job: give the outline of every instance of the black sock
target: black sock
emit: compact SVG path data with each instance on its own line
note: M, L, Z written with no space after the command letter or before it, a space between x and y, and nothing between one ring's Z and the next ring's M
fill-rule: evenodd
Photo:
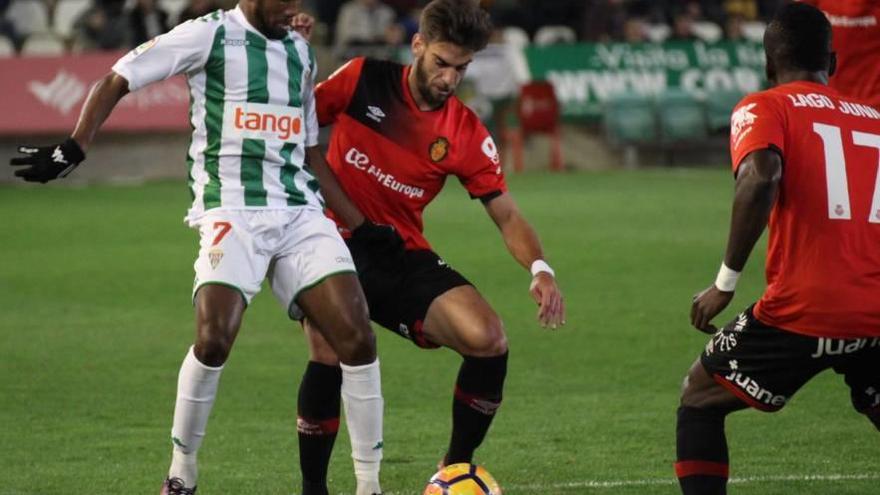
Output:
M681 406L677 413L677 460L674 468L684 495L725 495L728 476L728 453L724 429L724 422L727 412L719 409L705 409Z
M506 351L503 355L491 357L475 357L465 356L458 375L453 404L453 425L450 445L445 460L446 465L462 462L471 462L475 450L482 442L501 403L503 386L507 368L508 353Z
M330 366L310 361L304 374L299 390L297 427L299 442L300 465L303 481L303 495L328 495L326 479L329 462L339 425L340 409L340 392L342 377L341 369L337 366Z

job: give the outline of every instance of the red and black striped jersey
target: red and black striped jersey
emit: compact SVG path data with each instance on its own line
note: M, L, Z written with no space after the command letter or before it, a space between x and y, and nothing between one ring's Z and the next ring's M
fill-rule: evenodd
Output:
M341 186L366 217L374 222L393 225L400 233L409 249L429 249L430 245L423 235L423 210L441 190L448 175L456 176L473 198L488 199L507 191L496 145L476 115L454 96L437 110L423 111L417 108L407 83L410 67L387 61L357 58L347 63L316 88L316 105L319 123L323 126L333 124L327 159Z

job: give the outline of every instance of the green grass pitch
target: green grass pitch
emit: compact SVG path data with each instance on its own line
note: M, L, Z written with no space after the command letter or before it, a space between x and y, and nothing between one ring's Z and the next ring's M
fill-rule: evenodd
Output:
M510 341L511 363L504 403L478 458L511 494L674 494L674 418L681 378L708 338L688 327L690 297L713 280L725 244L733 183L727 170L651 170L553 175L535 173L509 177L511 191L540 234L565 294L568 312L566 328L553 333L535 323L536 308L527 295L529 276L507 253L492 222L454 181L426 213L427 234L440 254L472 280L504 319ZM198 236L180 222L190 200L183 181L136 186L66 187L0 187L0 494L157 493L170 457L169 435L178 367L193 336L193 313L189 299ZM239 338L226 368L202 450L199 494L293 494L298 487L295 423L296 390L307 357L303 336L265 288L247 312ZM871 424L852 410L842 378L829 371L812 382L781 413L740 412L728 420L734 495L880 493L880 439ZM423 351L385 330L377 328L386 401L384 487L393 494L419 494L448 441L451 392L459 360L449 351ZM763 243L750 262L733 305L719 319L725 322L758 296L763 286ZM332 493L353 493L347 434L342 429L332 463Z

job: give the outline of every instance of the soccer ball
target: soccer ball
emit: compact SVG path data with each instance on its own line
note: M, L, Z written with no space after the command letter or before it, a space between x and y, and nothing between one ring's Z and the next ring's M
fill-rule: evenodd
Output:
M498 484L490 474L483 467L466 463L448 465L433 475L422 495L501 495L502 492Z

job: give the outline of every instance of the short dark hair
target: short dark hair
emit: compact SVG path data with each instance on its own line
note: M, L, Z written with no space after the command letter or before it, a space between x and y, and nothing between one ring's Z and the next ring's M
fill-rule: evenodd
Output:
M800 2L786 4L780 8L765 32L764 43L767 57L771 59L779 69L802 70L813 72L829 70L831 62L831 25L825 15L817 8Z
M493 28L488 12L481 8L476 0L433 0L423 9L420 20L419 31L427 42L448 42L475 52L482 50L488 44Z

